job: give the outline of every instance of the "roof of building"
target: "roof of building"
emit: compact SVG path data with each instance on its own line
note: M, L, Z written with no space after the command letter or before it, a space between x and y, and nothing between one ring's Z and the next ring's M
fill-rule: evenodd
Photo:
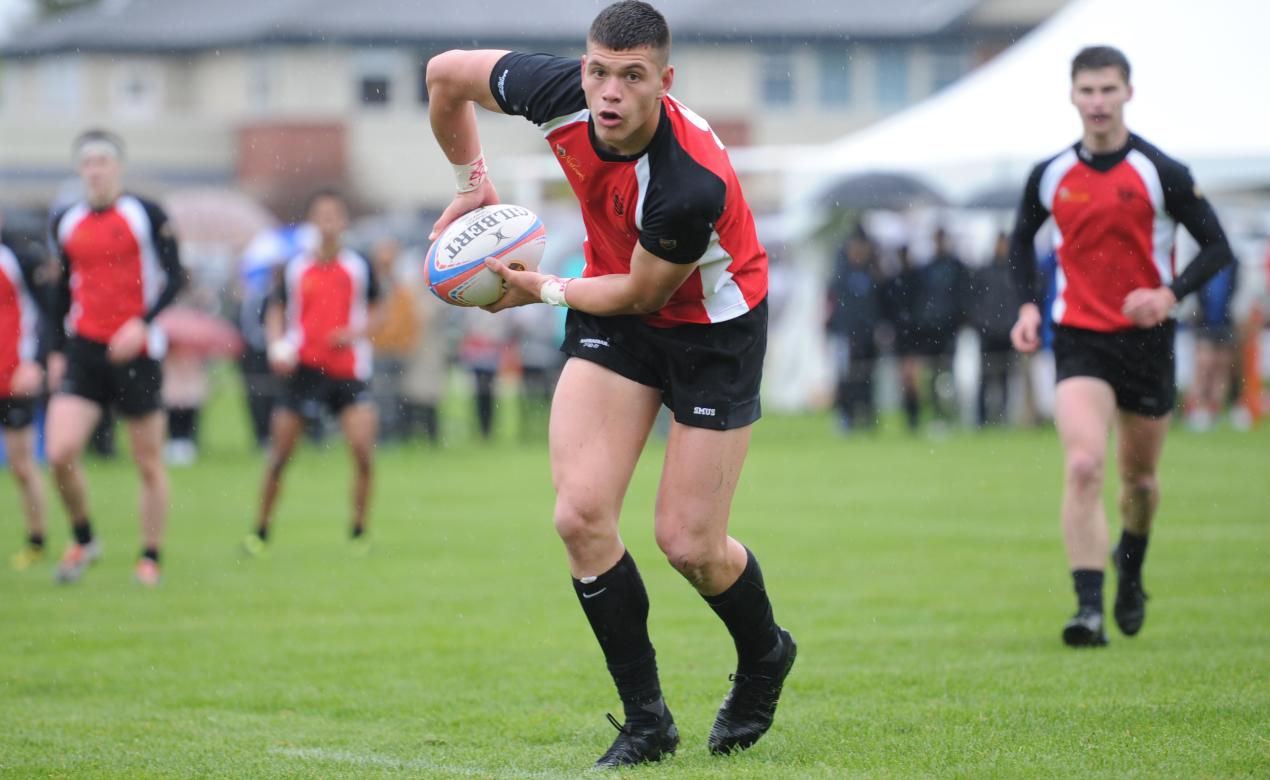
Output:
M580 43L594 14L607 3L598 0L477 0L473 2L422 2L418 0L223 0L105 0L94 7L39 22L17 31L0 50L5 55L19 57L60 52L184 52L274 43L311 43L488 45L501 42ZM936 36L956 28L981 0L888 0L884 3L811 0L777 3L766 0L676 0L663 8L676 40L773 42L777 41Z

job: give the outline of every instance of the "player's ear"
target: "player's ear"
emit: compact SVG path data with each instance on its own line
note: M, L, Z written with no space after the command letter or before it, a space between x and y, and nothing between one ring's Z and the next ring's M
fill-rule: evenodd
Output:
M1126 98L1126 102L1130 101L1133 97L1134 93L1133 87L1131 83L1126 83L1126 91L1127 95Z
M674 69L673 65L668 65L661 71L661 91L659 97L663 97L668 94L672 87L674 75Z

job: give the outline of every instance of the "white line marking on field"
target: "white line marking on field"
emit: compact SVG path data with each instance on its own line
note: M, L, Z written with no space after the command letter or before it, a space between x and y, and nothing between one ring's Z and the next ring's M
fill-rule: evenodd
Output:
M492 769L444 764L421 758L403 759L381 755L315 748L276 747L270 749L270 753L301 759L348 764L357 766L396 769L428 770L478 778L548 778L561 776L553 772L500 769Z

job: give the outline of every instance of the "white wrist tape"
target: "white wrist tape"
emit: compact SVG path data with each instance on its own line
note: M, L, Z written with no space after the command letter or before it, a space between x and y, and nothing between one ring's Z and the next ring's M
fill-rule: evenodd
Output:
M566 288L571 279L550 278L544 282L540 289L540 299L545 303L550 305L568 308L568 304L565 297Z
M457 193L463 193L470 192L478 189L487 178L486 164L482 153L471 163L464 165L452 165L455 175Z

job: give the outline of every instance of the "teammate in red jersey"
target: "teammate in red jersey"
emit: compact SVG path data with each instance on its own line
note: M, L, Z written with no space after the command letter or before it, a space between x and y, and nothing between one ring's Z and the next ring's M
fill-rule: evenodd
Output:
M19 487L27 531L27 543L10 558L11 567L20 572L43 559L45 539L45 510L44 487L36 462L34 421L37 399L43 393L44 371L40 358L42 343L40 336L41 311L36 259L16 253L0 242L0 430L3 434L5 457Z
M655 537L670 563L692 584L728 627L739 653L734 683L710 731L709 750L722 754L750 746L768 729L797 648L790 634L775 623L760 568L753 554L727 532L730 507L759 409L759 384L766 341L767 257L723 145L704 120L668 94L673 80L669 31L662 15L646 3L627 0L606 7L593 21L582 60L500 51L450 51L431 60L427 70L434 135L456 170L458 193L433 229L437 233L463 212L499 201L481 153L473 105L525 117L539 126L579 200L587 232L584 277L566 280L491 264L511 287L491 311L540 301L569 308L563 351L570 356L557 387L550 422L550 456L556 493L555 526L566 547L576 595L600 644L626 713L617 738L596 766L618 766L657 760L678 747L678 731L664 702L647 625L649 601L637 567L618 534L619 516L628 482L661 404L674 413L655 510Z
M1053 309L1057 374L1056 423L1065 454L1065 481L1061 512L1063 530L1078 602L1077 612L1064 627L1062 638L1070 646L1105 646L1102 587L1109 540L1101 496L1107 438L1118 428L1117 458L1122 485L1118 504L1124 529L1112 559L1119 574L1114 616L1123 633L1133 637L1143 625L1146 599L1141 574L1148 538L1159 501L1157 469L1175 399L1173 306L1234 259L1217 217L1185 168L1127 129L1122 110L1132 96L1129 62L1121 52L1105 45L1083 49L1073 61L1071 98L1085 129L1080 142L1036 166L1027 182L1012 241L1011 260L1025 298L1011 335L1015 348L1026 353L1038 349L1040 317L1035 286L1034 235L1048 218L1055 222L1059 285ZM1201 245L1200 253L1179 276L1174 271L1173 241L1180 222Z
M159 584L159 553L168 510L168 480L161 453L167 424L160 397L160 363L165 347L162 332L150 323L174 298L184 282L175 235L166 215L156 204L122 191L123 145L113 134L94 130L82 134L74 144L75 161L86 191L86 199L57 214L52 223L51 240L61 260L61 274L52 309L54 342L49 360L50 386L56 390L48 409L47 448L59 492L70 519L74 536L56 572L60 582L77 581L101 552L90 525L86 488L80 463L82 451L108 404L126 419L132 454L141 478L140 515L144 546L135 571L137 581L150 587Z
M346 202L334 191L321 191L311 198L306 217L318 230L320 245L291 259L265 315L271 368L286 379L286 387L272 418L270 453L262 488L256 529L243 541L246 552L255 555L263 554L284 470L303 431L305 419L317 418L325 408L338 419L355 463L351 532L356 551L366 551L366 520L371 486L373 454L377 429L377 414L367 384L371 374L371 346L366 335L378 313L379 288L368 260L342 245L349 219Z

